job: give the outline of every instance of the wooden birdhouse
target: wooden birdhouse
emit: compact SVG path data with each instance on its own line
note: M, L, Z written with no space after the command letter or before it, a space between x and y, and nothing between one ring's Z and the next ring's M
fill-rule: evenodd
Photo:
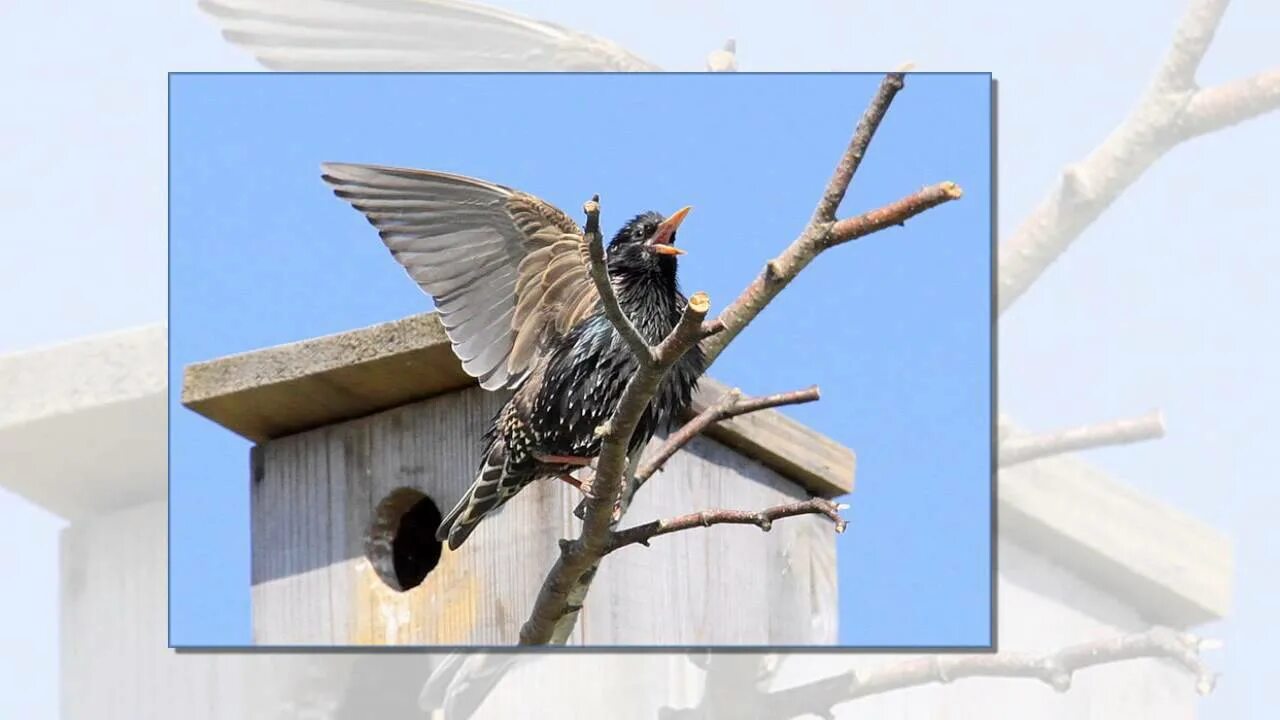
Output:
M485 427L507 396L481 390L462 370L434 313L196 364L185 369L183 405L250 440L253 642L266 645L513 645L564 538L575 537L580 523L572 514L581 496L564 482L538 482L522 491L454 553L433 539L436 526L473 480ZM569 643L588 645L831 645L837 641L836 535L826 517L802 516L775 523L769 533L747 525L686 531L620 550L605 559ZM772 410L724 421L687 446L638 495L622 526L713 508L760 509L816 495L831 498L853 489L854 453ZM727 387L706 378L695 401L695 411L716 400Z

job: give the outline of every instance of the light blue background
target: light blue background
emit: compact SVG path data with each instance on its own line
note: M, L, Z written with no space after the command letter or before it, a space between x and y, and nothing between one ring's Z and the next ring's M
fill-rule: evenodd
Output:
M171 75L170 140L171 518L170 639L173 646L245 645L249 638L248 442L180 406L181 368L190 363L429 311L430 301L394 262L364 218L334 196L318 177L322 161L364 162L445 170L485 178L539 195L578 217L583 199L599 192L609 233L635 211L695 206L681 231L683 288L710 292L714 310L726 305L803 228L880 75L579 75L271 75ZM823 400L784 412L857 451L857 490L846 498L850 528L838 541L841 643L852 645L986 645L990 631L990 261L990 87L988 75L918 75L894 103L844 203L841 217L877 207L930 183L953 179L965 189L965 198L820 257L723 355L710 374L755 395L820 384Z

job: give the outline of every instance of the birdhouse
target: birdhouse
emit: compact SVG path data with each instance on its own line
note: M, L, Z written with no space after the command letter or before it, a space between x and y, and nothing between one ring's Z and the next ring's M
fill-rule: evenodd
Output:
M435 528L475 477L484 429L508 396L483 390L464 373L435 314L424 314L366 328L198 363L185 368L183 405L255 443L250 453L253 642L266 645L513 645L564 539L576 537L580 524L573 513L582 495L565 483L541 480L524 489L454 552L434 539ZM837 642L836 534L824 516L799 516L774 523L769 533L749 525L699 528L619 550L604 559L569 643L584 645L829 645ZM855 456L850 450L772 410L723 421L686 446L639 493L622 527L713 508L757 510L814 496L833 498L852 491ZM728 388L707 377L695 397L694 412L711 404Z
M711 665L685 653L517 654L508 672L471 680L445 672L424 690L427 673L448 663L446 656L356 653L175 653L167 648L167 527L165 427L167 411L165 327L148 327L0 357L0 456L7 460L0 487L21 501L0 508L0 521L17 528L31 510L66 522L51 547L43 532L24 534L23 554L56 558L57 575L18 569L16 585L27 600L46 604L49 612L14 616L37 637L59 636L59 716L68 720L133 720L144 716L197 720L313 714L376 718L407 706L442 713L443 695L451 694L450 718L474 710L477 720L528 716L528 708L539 708L542 716L647 719L697 706L729 711L719 700L726 693L757 693L837 677L851 693L865 687L847 683L849 669L863 677L914 661L893 655L791 654L779 666L778 655L718 654ZM999 475L1000 656L1034 658L1061 648L1142 631L1154 623L1189 630L1230 618L1235 570L1232 543L1222 532L1107 475L1079 458L1059 455L1004 468ZM1078 674L1068 693L1055 693L1026 680L968 680L834 705L835 718L981 717L986 718L1195 717L1201 704L1184 669L1166 660L1121 661ZM778 671L770 685L762 682L755 668L767 665ZM589 676L600 681L566 686L564 678ZM813 694L788 694L808 711ZM404 344L389 343L387 356L405 352ZM260 376L287 379L284 368ZM1209 653L1210 668L1221 659Z

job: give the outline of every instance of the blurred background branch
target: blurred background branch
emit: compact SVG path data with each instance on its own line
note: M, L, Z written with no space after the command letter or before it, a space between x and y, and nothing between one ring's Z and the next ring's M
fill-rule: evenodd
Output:
M1002 313L1015 303L1084 230L1088 227L1159 158L1180 143L1280 107L1280 71L1272 71L1252 79L1215 88L1198 89L1194 78L1230 0L1194 0L1182 19L1163 64L1139 104L1104 141L1083 160L1063 170L1059 186L1049 193L999 248L998 281L998 310Z
M999 441L998 466L1005 467L1041 458L1085 449L1132 443L1164 437L1165 429L1162 414L1157 411L1138 418L1116 420L1111 422L1059 431L1054 433L1003 437Z
M776 720L808 716L834 718L834 706L866 697L931 684L945 684L968 678L1022 678L1039 680L1061 693L1069 689L1074 673L1092 667L1145 658L1173 661L1194 677L1198 693L1211 693L1217 677L1202 664L1200 650L1214 646L1214 642L1159 626L1142 633L1082 643L1049 654L1003 653L992 655L930 655L857 673L850 671L796 686L766 692L743 677L738 663L706 663L706 692L698 706L689 708L664 708L658 716L663 720L699 720L717 717L765 717ZM736 672L736 678L711 678L711 674ZM716 693L717 688L727 689L723 694Z

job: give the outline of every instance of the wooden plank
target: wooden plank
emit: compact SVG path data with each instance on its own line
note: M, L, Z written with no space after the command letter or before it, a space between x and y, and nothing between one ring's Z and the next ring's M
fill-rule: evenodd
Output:
M370 557L369 533L381 500L406 487L427 495L443 513L455 503L473 479L483 427L502 403L502 396L473 388L273 441L264 445L264 478L253 490L255 526L253 587L255 643L266 645L336 645L397 644L460 645L513 644L545 572L554 559L564 516L571 515L571 489L559 483L541 483L525 490L475 532L462 553L445 550L438 565L419 586L405 591L387 583L374 565L385 556ZM498 603L482 603L480 598L502 598Z
M769 411L740 416L718 423L707 430L705 434L759 461L796 481L815 495L833 498L853 491L856 460L852 450L776 411ZM698 413L716 402L730 387L708 376L700 383L689 415Z
M220 687L217 681L223 661L216 656L176 656L167 648L167 567L166 502L158 501L74 523L63 531L60 542L62 593L59 634L61 675L61 717L73 720L96 718L143 720L177 717L201 720L218 716L213 707L242 708L245 687Z
M353 331L325 336L189 365L184 372L182 403L189 408L248 439L259 442L358 417L472 385L475 381L463 372L435 314L422 314Z
M1046 555L1078 575L1131 604L1152 621L1177 627L1188 627L1224 617L1230 608L1233 559L1231 544L1221 533L1170 507L1125 487L1074 456L1056 456L1003 469L999 473L998 506L1001 535Z
M168 413L165 327L153 326L94 337L53 347L0 356L0 454L5 466L0 485L65 518L75 519L118 510L165 497L167 469L166 434Z
M434 313L425 313L370 327L193 364L184 369L182 404L247 439L260 442L359 417L475 385L474 380L463 372ZM830 497L846 494L853 488L854 456L851 450L773 410L731 420L709 431L710 436L760 461L815 494ZM726 386L708 379L695 400L695 411L719 396Z
M60 540L61 597L59 643L61 718L68 720L203 720L280 717L288 708L298 708L288 716L335 705L349 695L352 670L380 660L349 655L190 653L169 650L167 639L168 622L166 502L156 501L74 522L63 531ZM396 687L411 703L425 676L418 659L402 655L404 665L416 664L409 683L400 678L409 673L381 665L379 691ZM347 701L376 705L369 690Z
M261 645L513 645L548 569L558 556L558 539L578 532L572 511L581 496L564 484L548 480L525 489L497 516L487 519L459 553L444 551L440 563L419 586L403 591L384 567L388 545L369 542L381 500L409 488L447 510L467 488L478 460L479 434L504 398L473 388L272 441L261 447L261 478L252 486L254 643ZM779 522L770 534L751 527L725 527L681 533L654 542L654 548L628 548L607 561L573 639L575 644L610 645L696 644L809 645L813 624L808 541L834 547L835 535L825 518L801 517ZM804 491L775 472L713 440L699 437L647 486L630 515L636 522L715 507L757 509L802 498ZM671 595L659 599L643 592L649 588L671 588ZM818 530L806 536L798 531L808 524ZM825 607L835 613L834 597Z

